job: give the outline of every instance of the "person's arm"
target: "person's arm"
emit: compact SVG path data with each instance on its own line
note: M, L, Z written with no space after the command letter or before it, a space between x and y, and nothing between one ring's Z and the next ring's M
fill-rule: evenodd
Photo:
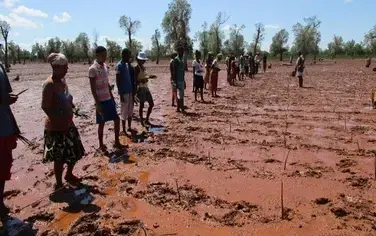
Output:
M121 75L120 66L118 65L117 64L115 68L116 74L116 85L118 89L118 94L119 92L120 97L122 97L121 94L122 96L121 85Z
M2 83L0 82L0 105L10 105L16 102L19 96L11 94L12 90L6 71L2 64L0 62L0 66L3 72L4 76L4 83ZM6 94L1 94L1 91L5 91L2 89L1 90L1 86L5 86L5 88Z
M95 103L98 104L100 102L98 98L98 96L96 90L96 72L95 68L90 68L89 70L89 74L90 84L91 92L93 96Z
M196 65L197 62L195 60L192 64L193 70L192 69L193 77L195 75Z

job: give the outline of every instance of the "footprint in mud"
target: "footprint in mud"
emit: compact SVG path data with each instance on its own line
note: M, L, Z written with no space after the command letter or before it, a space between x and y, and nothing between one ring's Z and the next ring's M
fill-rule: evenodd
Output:
M354 160L346 158L346 159L339 160L341 161L335 165L339 167L337 168L341 168L343 169L355 166L359 163L358 162Z
M331 202L332 201L327 198L317 198L314 202L318 205L323 205L327 204Z
M11 190L5 191L3 196L8 200L12 199L13 197L17 197L20 193L21 195L21 190L17 189L13 189L15 190Z
M55 217L53 213L43 212L41 212L25 219L26 222L35 223L36 221L51 222Z
M144 231L145 235L147 235L144 227L144 223L142 221L138 220L129 220L121 223L116 226L115 225L114 232L117 235L133 235L140 231L140 230Z
M167 183L156 182L148 185L146 191L139 191L134 194L134 197L141 199L146 199L150 204L166 208L175 207L183 207L184 209L188 209L195 206L196 204L206 202L209 198L202 189L191 186L186 184L175 189Z
M352 176L345 179L344 182L348 182L352 187L354 187L362 189L366 189L370 188L369 178L366 177Z
M121 191L125 191L128 194L132 194L134 187L138 184L138 180L134 178L127 176L120 178L121 185L120 183L120 189Z

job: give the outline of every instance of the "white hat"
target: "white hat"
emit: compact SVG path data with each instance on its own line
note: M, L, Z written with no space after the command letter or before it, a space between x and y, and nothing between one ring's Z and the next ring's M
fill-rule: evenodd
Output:
M47 61L48 62L53 65L60 65L65 66L63 65L68 65L68 61L65 55L61 53L52 53L48 56Z
M140 53L139 51L137 58L138 60L147 61L148 59L146 55L146 53L141 51Z

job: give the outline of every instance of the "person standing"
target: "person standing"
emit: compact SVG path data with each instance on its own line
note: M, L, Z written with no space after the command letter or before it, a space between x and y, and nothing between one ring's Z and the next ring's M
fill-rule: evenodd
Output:
M63 187L62 177L65 163L68 166L67 171L65 176L65 180L70 183L78 183L79 179L73 175L73 171L75 164L84 156L85 151L81 141L79 133L73 122L73 97L68 91L68 87L65 79L64 79L68 69L68 61L64 54L58 53L53 53L48 56L47 60L51 65L53 71L51 76L43 83L42 102L41 106L46 115L45 121L44 142L44 154L43 163L54 162L54 172L56 180L55 189L59 189Z
M173 71L174 67L172 66L174 66L173 61L174 63L174 59L178 54L175 52L173 52L170 57L170 76L172 92L172 105L174 108L175 104L175 100L177 104L178 103L177 98L177 90L175 86L174 88L173 77Z
M211 72L211 68L213 61L213 53L211 52L208 53L208 58L207 58L205 67L206 69L204 81L204 87L207 91L208 87L207 89L207 84L209 84L210 80Z
M252 54L253 53L250 53L249 60L249 77L252 78L254 77L255 71L255 63L254 58Z
M220 54L217 54L217 58L214 60L211 69L212 67L211 78L211 89L212 97L218 97L217 95L218 83L219 71L221 70L219 67L219 62L220 62L222 58L222 54L218 53Z
M108 76L109 74L107 66L105 62L107 58L107 50L104 46L99 46L95 49L96 59L89 69L89 75L91 91L95 102L96 110L96 122L98 125L98 129L99 149L106 153L107 149L103 142L103 132L105 123L109 121L114 121L114 128L115 140L114 147L120 149L125 147L121 144L119 139L120 127L120 120L116 110L116 105L111 89Z
M148 87L148 77L145 66L144 65L145 63L148 59L145 53L146 52L139 52L137 58L137 64L135 68L135 73L136 83L138 87L137 90L137 96L140 102L139 113L140 118L142 126L150 126L151 124L149 120L154 104L153 98L150 91ZM143 111L145 103L146 102L148 102L148 108L146 118L145 122L143 116Z
M266 71L267 63L267 55L264 53L262 61L263 61L263 73L267 72Z
M296 62L295 69L295 73L297 76L299 80L299 87L303 87L303 72L305 67L304 62L305 64L305 60L301 52L298 52L298 58Z
M240 70L240 75L239 80L244 80L245 68L245 61L246 57L243 55L241 55L240 58L239 62Z
M0 201L0 219L2 220L6 218L10 211L10 209L5 206L4 200L5 182L11 180L11 170L13 159L12 154L13 150L17 147L17 136L20 132L12 112L10 106L11 105L17 102L18 96L11 94L12 90L8 77L6 73L6 70L2 64L0 64L0 158Z
M244 55L244 72L243 79L245 74L246 77L247 76L249 76L249 57L247 53Z
M134 68L130 63L131 51L128 49L123 49L122 54L122 60L118 62L115 68L116 72L116 82L121 103L121 113L120 118L121 116L123 132L126 134L126 121L128 121L128 132L132 132L131 124L133 115L134 103L134 98L136 90L136 85L135 81Z
M176 48L178 55L175 57L174 62L173 79L174 77L174 85L177 89L177 95L178 101L177 112L181 112L185 113L184 100L184 91L186 87L185 80L184 60L183 59L184 51L184 47L181 43L177 43Z
M204 75L204 71L203 66L201 63L201 52L197 50L195 52L195 59L192 64L193 70L194 81L195 93L195 101L197 101L197 93L200 89L201 101L204 102L203 93L204 81L203 77Z
M260 59L259 52L257 52L254 59L255 67L254 74L258 74L259 66L260 68Z

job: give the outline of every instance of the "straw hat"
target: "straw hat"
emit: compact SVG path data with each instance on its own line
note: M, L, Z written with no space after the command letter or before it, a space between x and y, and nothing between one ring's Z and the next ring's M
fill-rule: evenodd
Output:
M138 53L137 58L139 60L143 61L147 61L148 59L145 52L142 51Z

